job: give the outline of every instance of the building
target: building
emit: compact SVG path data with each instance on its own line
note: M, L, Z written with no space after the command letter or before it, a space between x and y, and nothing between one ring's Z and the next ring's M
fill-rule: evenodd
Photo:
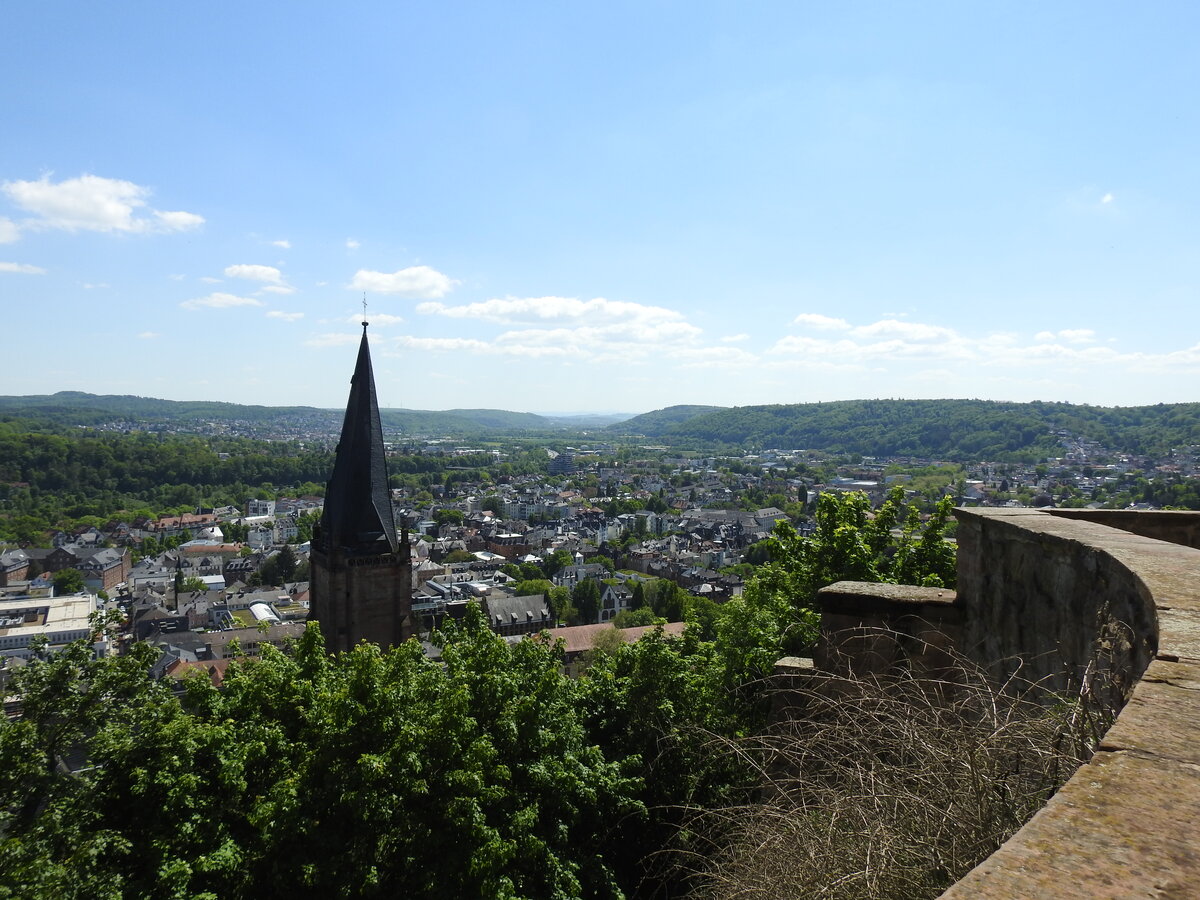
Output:
M36 637L46 637L50 652L59 651L69 643L88 637L92 632L89 616L96 608L94 596L85 593L60 597L41 597L19 596L0 601L0 656L29 658L32 654L30 644ZM106 652L106 645L102 641L94 647L98 656Z
M342 652L365 640L389 648L412 636L411 599L412 569L407 529L398 537L391 501L380 418L365 323L331 479L328 483L324 509L312 539L310 583L310 620L319 622L329 649Z

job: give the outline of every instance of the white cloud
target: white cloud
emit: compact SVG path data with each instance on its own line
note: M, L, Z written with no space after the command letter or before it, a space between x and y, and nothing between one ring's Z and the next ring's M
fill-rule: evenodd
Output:
M720 340L724 343L728 343L743 342L749 339L749 335L745 333L739 333L741 334L730 335L721 337Z
M415 299L435 299L446 295L458 282L428 266L412 266L390 273L362 269L357 272L348 287L352 289L387 294L396 294Z
M458 319L476 319L500 323L559 321L615 322L622 321L645 323L675 321L682 321L684 317L677 311L661 307L597 298L589 300L549 296L534 298L521 298L509 297L451 307L437 302L428 302L417 305L417 313L443 316Z
M1091 329L1068 329L1059 332L1059 337L1069 343L1076 344L1095 342L1095 332Z
M801 313L794 318L793 324L802 326L817 330L846 330L850 328L849 323L843 319L831 317L814 313Z
M487 340L476 338L402 338L402 346L410 350L468 350L475 353L539 359L559 358L568 361L639 363L675 350L699 347L701 329L688 322L680 312L662 307L597 298L587 300L551 296L530 298L507 297L454 306L432 301L417 305L420 314L443 317L465 323L518 325Z
M47 273L45 269L34 265L9 262L0 262L0 272L4 272L22 274L31 274L38 275Z
M304 312L286 312L278 310L271 310L266 313L266 317L278 319L290 322L298 320L304 317Z
M467 338L444 338L401 336L396 339L396 344L403 348L415 350L442 352L459 352L463 351L480 352L495 352L495 347L483 341Z
M332 347L358 343L361 339L361 335L342 332L328 333L313 336L304 342L306 346L315 347Z
M138 334L137 337L141 339L149 340L154 339L161 337L161 334L155 332L149 331L145 331Z
M89 290L105 288L109 288L111 286L107 283L91 283L85 282L80 284L85 290Z
M11 243L19 240L20 236L19 228L16 223L7 218L0 217L0 244L7 243Z
M1072 344L1078 344L1093 343L1096 339L1095 331L1091 329L1066 329L1058 332L1042 331L1033 336L1036 343L1048 343L1060 341Z
M347 238L345 242L345 246L347 249L354 250L358 249L361 245L359 241L352 238Z
M154 216L159 220L161 227L157 229L142 229L146 230L159 230L168 232L189 230L203 224L205 220L201 215L180 211L173 211L169 212L153 211Z
M884 320L867 325L851 327L846 335L833 339L791 335L781 338L768 351L767 368L810 368L823 365L862 370L866 367L895 376L925 381L952 371L945 363L959 365L953 376L944 379L948 389L977 371L1001 372L1019 373L1021 385L1049 384L1061 387L1075 380L1081 384L1100 373L1110 377L1114 372L1163 374L1200 373L1200 344L1181 350L1157 353L1120 352L1090 329L1066 329L1056 332L1042 331L1025 338L1004 331L971 336L940 326ZM989 375L990 380L1000 384L1005 375ZM907 370L909 364L920 364L920 370Z
M184 301L179 305L185 309L195 310L205 308L229 308L245 306L253 306L260 307L264 305L262 301L254 298L238 296L226 293L217 292L204 297Z
M901 340L906 342L929 343L950 341L956 338L955 332L947 328L917 323L904 322L893 319L886 319L868 325L852 328L851 333L857 337L881 337Z
M203 216L183 211L158 211L147 206L147 199L151 193L150 189L132 182L86 174L53 184L47 175L36 181L12 181L3 183L3 191L19 207L35 217L22 224L29 228L54 228L72 232L81 230L102 232L157 233L190 230L204 223Z
M1103 195L1100 202L1105 205L1110 204L1114 201L1115 197L1111 192L1108 192Z
M186 275L179 273L169 274L168 278L175 281L182 281L186 279Z
M287 295L291 294L295 292L295 288L288 285L270 285L263 287L263 291L276 294Z
M198 279L202 282L212 284L221 283L222 279L217 278L210 276L203 276Z
M677 361L686 368L743 368L758 365L759 361L757 356L740 348L727 346L723 347L692 347L678 348L668 352L668 357Z
M289 240L285 239L279 239L271 242L272 246L278 247L284 249L291 249L291 244Z
M228 266L223 270L226 277L249 280L272 284L283 284L282 272L278 268L262 265L242 264Z

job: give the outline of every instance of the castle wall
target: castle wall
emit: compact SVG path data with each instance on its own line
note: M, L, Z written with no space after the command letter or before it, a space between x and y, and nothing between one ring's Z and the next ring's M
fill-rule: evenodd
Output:
M1124 531L1075 517L1010 510L959 510L959 596L964 605L966 649L985 659L1010 653L1060 655L1067 666L1079 666L1088 654L1087 641L1103 634L1105 624L1117 624L1129 639L1128 650L1115 645L1117 673L1133 684L1131 696L1095 754L1037 814L1001 848L945 893L943 899L1049 897L1085 900L1104 897L1192 898L1200 884L1200 549L1153 539L1137 532L1189 534L1200 524L1200 513L1164 518L1156 513L1143 522L1119 515Z
M1078 900L1125 897L1193 898L1200 883L1200 666L1200 514L971 509L959 511L958 595L938 599L913 588L844 583L822 590L823 637L812 669L799 660L781 660L779 675L802 683L820 675L823 665L859 666L874 672L889 664L928 665L921 618L948 623L960 650L1002 678L1020 663L1022 678L1042 679L1047 690L1063 690L1093 663L1097 641L1106 645L1105 664L1129 695L1110 698L1120 712L1092 759L1078 770L1044 808L996 852L943 894L943 900L1051 897ZM898 633L882 642L839 629L862 626L888 628ZM852 662L837 662L849 650Z

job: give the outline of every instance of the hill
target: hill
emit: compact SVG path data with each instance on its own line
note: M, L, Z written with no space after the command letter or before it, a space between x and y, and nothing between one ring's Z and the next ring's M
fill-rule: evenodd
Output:
M807 404L749 406L687 414L697 407L673 407L629 420L617 428L668 441L720 446L745 446L819 450L878 456L904 455L969 459L995 459L1062 454L1059 432L1093 441L1111 449L1159 455L1174 447L1200 444L1200 404L1192 403L1119 408L1041 402L1021 403L974 400L857 400Z
M638 434L650 437L662 436L670 432L672 428L703 414L720 411L725 408L714 406L692 405L677 405L642 414L609 426L607 430L614 433L627 434Z
M285 430L335 434L340 427L344 410L302 406L277 407L204 401L175 401L128 395L99 395L68 391L50 395L0 396L0 419L19 419L56 426L95 425L110 423L147 424L185 429L202 425L247 425ZM419 434L474 434L490 431L544 431L571 427L567 422L534 414L487 409L462 409L443 411L384 409L381 413L382 424L390 431Z

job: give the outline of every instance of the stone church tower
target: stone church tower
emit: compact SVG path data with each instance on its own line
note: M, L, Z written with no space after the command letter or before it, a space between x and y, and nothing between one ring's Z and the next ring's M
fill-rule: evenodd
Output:
M398 538L391 502L381 425L365 323L332 474L328 482L323 513L312 537L310 579L310 620L319 621L329 651L344 651L365 640L386 648L400 644L411 635L411 562L407 530Z

